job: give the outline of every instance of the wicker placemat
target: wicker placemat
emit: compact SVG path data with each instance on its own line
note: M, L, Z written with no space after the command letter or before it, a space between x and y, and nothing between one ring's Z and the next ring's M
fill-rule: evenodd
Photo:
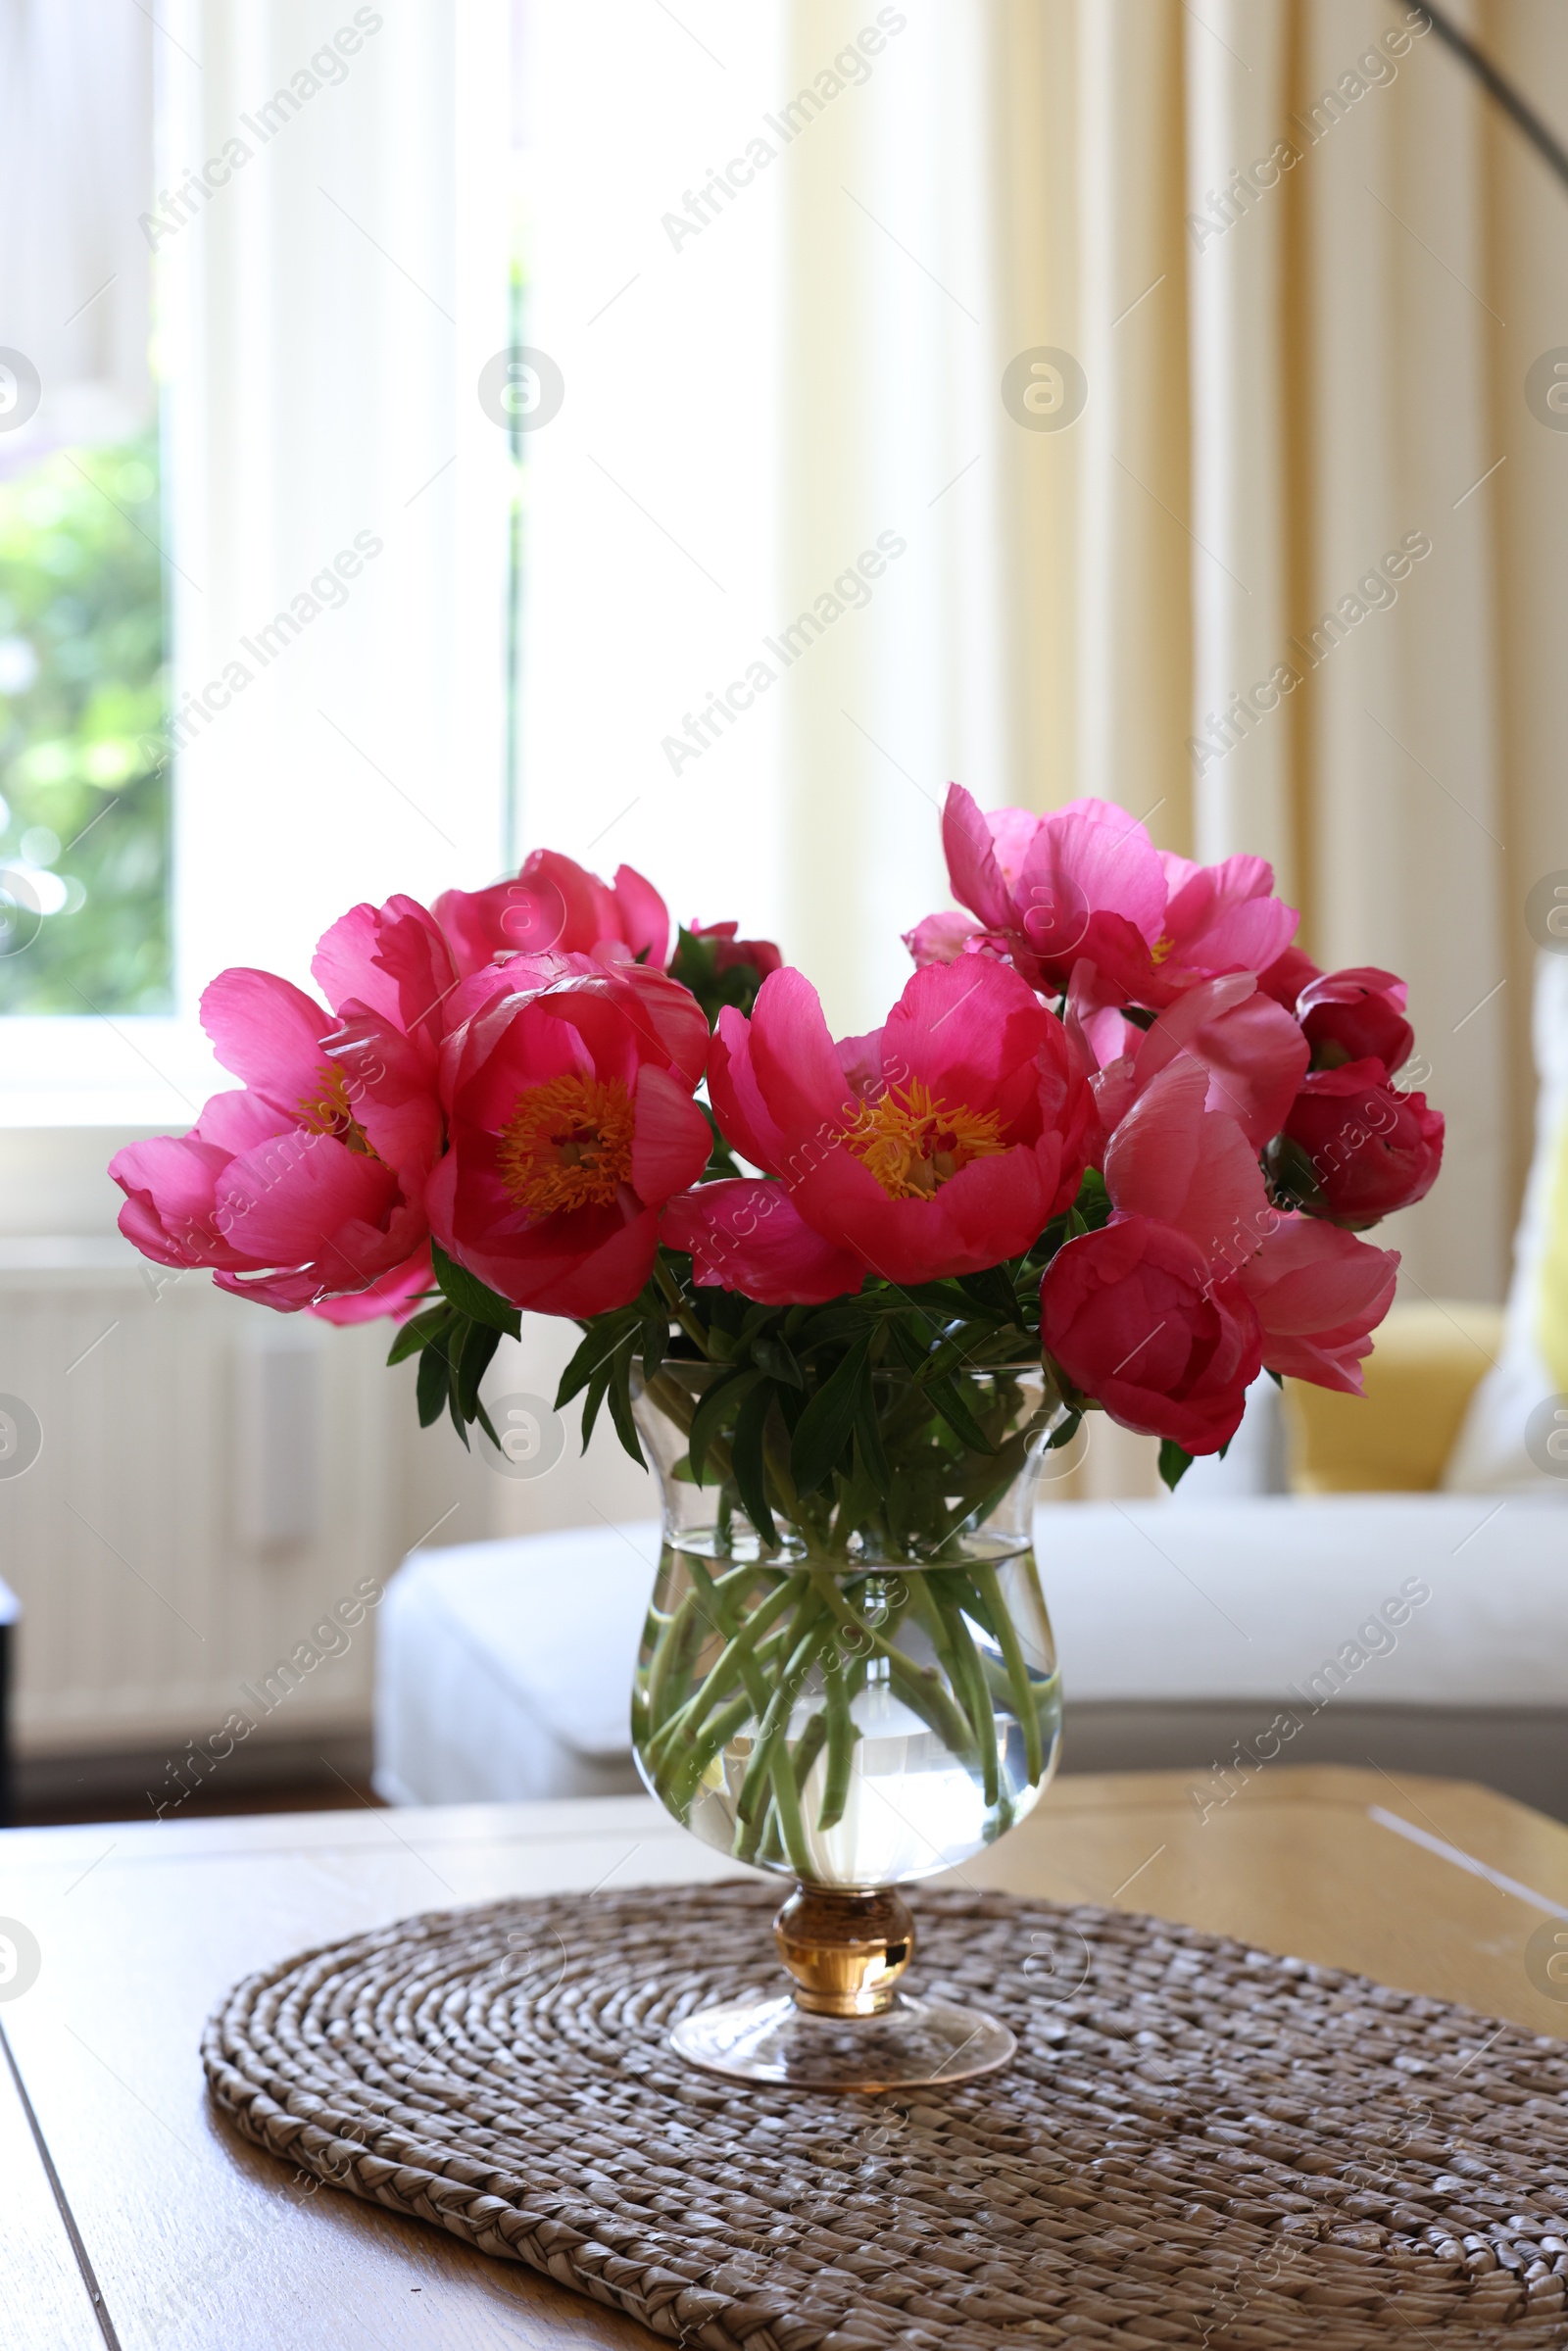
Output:
M1568 2343L1568 2046L1436 2001L1134 1914L947 1892L920 1895L916 1990L986 2004L1015 2028L1021 2048L1009 2071L964 2085L875 2097L746 2088L687 2069L663 2044L670 2024L697 2003L779 1985L767 1924L777 1891L750 1883L521 1901L432 1914L309 1954L240 1983L209 2023L202 2051L214 2095L247 2136L324 2179L637 2316L660 2334L726 2351L920 2345L979 2351L1013 2341L1234 2346L1540 2345Z

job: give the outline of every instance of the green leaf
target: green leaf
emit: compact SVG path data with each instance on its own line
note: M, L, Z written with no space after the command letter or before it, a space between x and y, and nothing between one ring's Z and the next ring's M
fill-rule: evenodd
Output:
M959 1278L959 1288L975 1302L1005 1324L1017 1320L1018 1303L1011 1280L1005 1267L999 1265Z
M463 1411L460 1396L458 1360L455 1352L449 1351L447 1357L447 1403L452 1424L466 1449L470 1449L466 1419ZM456 1345L461 1346L461 1340Z
M708 1449L722 1421L764 1376L758 1368L748 1368L727 1375L710 1384L697 1407L689 1434L688 1450L694 1479L700 1485L705 1483L704 1473Z
M443 1294L471 1321L487 1325L515 1339L520 1337L520 1311L501 1298L466 1269L448 1257L438 1245L432 1243L432 1262Z
M770 1383L762 1378L756 1385L740 1406L730 1446L735 1481L749 1519L770 1548L777 1545L777 1530L766 1498L763 1445L763 1434L774 1392Z
M1070 1444L1078 1432L1084 1416L1082 1410L1074 1409L1069 1411L1064 1419L1049 1438L1046 1450L1058 1449Z
M628 1308L594 1318L561 1377L555 1401L558 1410L564 1407L591 1379L601 1366L609 1361L615 1347L640 1319L637 1308Z
M926 1391L934 1406L969 1450L988 1455L996 1454L997 1449L974 1419L953 1380L944 1377L928 1380Z
M839 1461L850 1439L859 1398L860 1380L868 1359L872 1334L868 1332L852 1347L842 1362L808 1404L793 1438L791 1467L797 1490L804 1494L823 1484Z
M658 1375L668 1347L670 1334L667 1316L661 1312L650 1312L643 1316L640 1333L640 1349L645 1383L651 1383Z
M780 1333L755 1340L753 1350L755 1360L772 1379L801 1390L806 1388L805 1375L791 1347Z
M582 1431L581 1449L585 1453L612 1377L612 1362L608 1357L592 1375L588 1383L582 1409Z
M502 1332L492 1325L474 1322L468 1325L456 1358L457 1374L456 1382L459 1409L464 1419L470 1422L480 1417L479 1385L501 1342Z
M629 1340L616 1350L612 1362L608 1396L612 1419L623 1448L639 1467L647 1468L631 1411L629 1386L633 1347Z
M792 1336L797 1354L810 1353L825 1346L853 1343L866 1331L866 1306L858 1300L816 1310Z
M876 1412L874 1391L868 1371L861 1381L855 1421L855 1437L862 1464L876 1492L886 1500L892 1490L892 1479Z
M888 1326L894 1346L910 1371L918 1373L924 1370L928 1357L926 1339L916 1335L913 1325L916 1319L920 1319L921 1331L925 1330L923 1319L906 1315L891 1319Z
M411 1317L399 1330L387 1356L388 1367L398 1364L445 1334L454 1321L454 1309L445 1302Z
M1159 1474L1168 1489L1174 1491L1194 1458L1175 1441L1166 1439L1161 1442L1158 1459Z
M439 1419L448 1402L449 1387L449 1366L444 1345L439 1343L427 1347L420 1356L416 1389L418 1420L421 1427L429 1427Z

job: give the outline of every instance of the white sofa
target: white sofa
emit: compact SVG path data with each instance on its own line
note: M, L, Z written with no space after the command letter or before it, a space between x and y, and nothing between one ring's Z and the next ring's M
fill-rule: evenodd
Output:
M1568 1515L1555 1498L1371 1494L1061 1505L1038 1514L1036 1546L1064 1669L1063 1769L1190 1767L1197 1802L1219 1800L1275 1754L1481 1780L1568 1820ZM630 1678L658 1553L658 1527L643 1521L416 1554L393 1580L380 1613L375 1787L388 1801L432 1803L607 1792L637 1787L626 1732Z

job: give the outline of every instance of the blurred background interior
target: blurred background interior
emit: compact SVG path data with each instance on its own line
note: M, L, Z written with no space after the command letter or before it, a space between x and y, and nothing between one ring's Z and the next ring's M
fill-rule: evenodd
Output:
M222 1083L195 1021L202 984L234 962L306 978L313 941L349 901L485 884L538 845L650 873L681 919L737 917L817 979L835 1034L872 1026L908 972L898 935L947 896L936 812L950 777L992 807L1110 797L1190 857L1267 856L1316 959L1407 974L1429 1095L1449 1119L1444 1181L1377 1237L1403 1251L1400 1301L1369 1366L1370 1402L1267 1390L1228 1460L1158 1495L1152 1444L1095 1417L1048 1488L1041 1567L1065 1657L1067 1766L1190 1765L1199 1804L1244 1793L1270 1712L1302 1696L1298 1754L1468 1773L1568 1816L1564 1754L1568 1337L1568 183L1445 36L1450 23L1568 138L1568 17L1558 0L1446 0L1443 26L1396 0L604 0L0 3L0 1571L22 1610L11 1630L15 1818L36 1820L551 1792L631 1785L622 1696L648 1580L649 1485L602 1429L583 1459L547 1408L574 1332L529 1318L487 1385L530 1439L502 1463L414 1424L413 1367L382 1369L387 1333L271 1315L144 1263L118 1236L107 1159L131 1137L183 1129ZM773 641L777 682L698 753L691 721ZM898 545L831 624L777 645L870 545ZM1391 1648L1354 1636L1410 1579L1429 1591ZM311 1636L357 1586L379 1590L414 1560L352 1633ZM588 1592L612 1659L578 1687L580 1610ZM1261 716L1235 700L1291 660L1305 682ZM257 1727L214 1760L235 1708Z

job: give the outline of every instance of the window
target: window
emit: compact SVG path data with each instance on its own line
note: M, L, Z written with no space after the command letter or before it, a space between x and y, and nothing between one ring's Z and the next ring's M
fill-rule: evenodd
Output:
M171 1008L169 770L163 745L166 635L158 520L160 464L152 433L113 447L58 451L0 488L0 1013L163 1012Z

